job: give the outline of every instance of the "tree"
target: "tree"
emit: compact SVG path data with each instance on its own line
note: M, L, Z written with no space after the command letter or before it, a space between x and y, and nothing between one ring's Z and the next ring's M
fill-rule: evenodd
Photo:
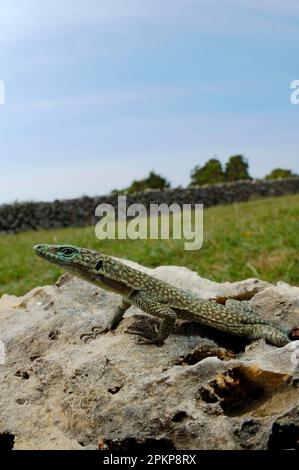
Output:
M275 168L277 169L273 169L269 174L265 176L265 179L269 180L283 178L287 178L299 176L291 171L291 170L279 168Z
M234 181L246 179L251 179L250 174L249 176L248 169L249 165L246 159L241 155L234 155L236 156L231 156L226 164L225 173L225 180L229 182L230 181Z
M131 185L127 188L122 190L113 190L113 193L127 193L131 194L136 192L143 191L146 189L153 189L162 190L170 187L170 183L163 177L159 175L152 171L151 171L147 177L141 180L134 180Z
M207 161L204 166L201 167L197 165L191 172L191 181L190 185L202 185L206 184L219 183L224 181L224 174L220 160L214 158Z

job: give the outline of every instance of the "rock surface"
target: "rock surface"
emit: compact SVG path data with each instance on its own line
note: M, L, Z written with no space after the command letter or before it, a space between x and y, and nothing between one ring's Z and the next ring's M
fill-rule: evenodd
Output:
M63 275L55 286L37 287L21 298L5 295L0 300L0 337L5 347L5 364L0 364L0 448L31 449L133 449L137 447L149 450L194 449L261 449L298 448L299 436L299 341L293 341L281 349L270 345L261 340L252 342L243 338L236 338L199 325L181 322L162 347L138 344L136 337L125 333L125 329L136 317L144 314L136 308L131 307L116 330L101 335L96 339L83 344L79 336L95 325L105 326L118 299L116 295L102 290L69 275ZM262 316L292 330L295 339L299 324L299 288L280 283L276 286L254 279L233 283L218 284L200 277L195 273L183 267L162 267L152 270L127 262L160 278L206 298L215 298L219 301L227 296L250 300Z

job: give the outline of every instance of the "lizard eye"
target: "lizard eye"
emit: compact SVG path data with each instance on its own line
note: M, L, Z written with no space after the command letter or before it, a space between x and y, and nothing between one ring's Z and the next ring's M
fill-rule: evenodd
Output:
M63 248L61 251L64 256L70 256L74 254L75 252L76 251L72 248Z
M96 266L95 265L95 270L97 270L97 271L101 269L103 264L103 260L99 260Z

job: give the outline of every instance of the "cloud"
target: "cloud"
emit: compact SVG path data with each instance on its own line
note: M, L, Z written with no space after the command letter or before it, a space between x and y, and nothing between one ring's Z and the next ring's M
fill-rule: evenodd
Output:
M294 13L299 13L299 5L297 0L283 0L285 1L277 0L223 0L227 7L239 8L268 13L273 14L285 14L290 15Z
M63 108L68 107L89 105L103 106L119 104L126 103L130 103L137 100L141 97L137 93L131 92L122 92L112 91L114 92L99 93L91 95L73 97L54 100L42 101L37 101L26 107L28 109L58 108Z
M146 0L128 0L124 1L120 0L104 0L100 1L96 0L67 0L63 1L59 0L2 0L0 8L0 21L1 41L10 40L8 41L17 40L23 37L32 37L38 35L51 34L58 30L66 33L70 30L75 31L79 28L101 25L101 23L121 19L138 17L146 13L146 8L150 2Z
M73 96L66 98L51 100L44 100L36 101L24 106L26 110L31 109L62 108L69 108L75 106L116 106L135 103L152 103L157 100L160 103L170 98L189 97L193 97L199 93L216 92L221 93L226 89L217 83L208 85L196 86L170 86L156 85L132 88L120 90L108 90L98 93L80 96Z
M280 24L284 33L298 31L296 25L283 25L284 17L289 18L299 14L299 4L297 0L224 0L220 2L216 0L90 0L42 0L2 0L0 8L0 42L15 42L21 39L40 37L58 34L68 35L71 31L78 34L80 30L88 28L106 28L121 30L127 23L139 25L141 20L150 23L162 21L179 28L186 22L199 30L215 32L215 34L225 32L231 35L239 34L243 31L251 32L252 19L248 13L254 13L255 31L264 32Z

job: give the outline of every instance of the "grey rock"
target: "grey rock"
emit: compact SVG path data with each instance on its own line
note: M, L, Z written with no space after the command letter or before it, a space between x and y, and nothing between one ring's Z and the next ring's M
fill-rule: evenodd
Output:
M15 449L134 449L139 446L149 449L245 449L292 448L298 446L298 383L299 341L294 341L282 348L275 348L262 340L237 342L233 337L195 325L179 325L162 347L138 344L135 337L125 333L126 327L144 312L131 307L115 331L106 333L87 343L80 341L80 335L96 325L106 328L118 296L66 274L53 286L37 287L22 297L3 295L0 301L0 338L5 346L5 364L0 365L0 445L14 445ZM127 261L133 266L204 297L221 299L231 296L248 300L259 309L260 314L289 328L298 327L298 289L281 283L276 286L252 279L235 283L216 284L185 268L169 266L151 270ZM280 304L277 299L283 299L286 304ZM275 315L281 307L283 314Z
M283 282L278 282L276 286L270 286L258 294L251 300L251 304L256 308L261 316L266 320L268 320L280 325L288 330L297 329L299 325L298 319L299 317L299 287L289 285Z

